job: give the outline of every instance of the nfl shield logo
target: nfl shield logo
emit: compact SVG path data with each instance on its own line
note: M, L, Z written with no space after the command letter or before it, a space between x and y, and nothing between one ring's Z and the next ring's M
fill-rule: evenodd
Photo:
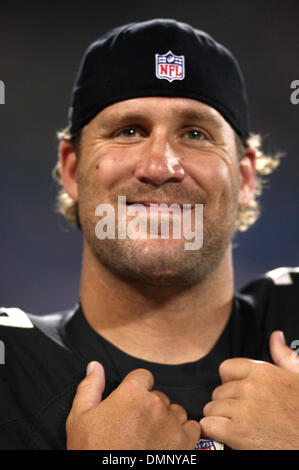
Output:
M170 83L174 80L183 80L185 76L185 60L184 56L178 56L174 54L170 51L166 52L168 53L162 55L158 54L155 55L156 63L156 74L157 78L162 79L167 79Z
M195 450L222 450L224 449L224 445L223 444L213 440L209 439L200 439L196 445L194 449Z

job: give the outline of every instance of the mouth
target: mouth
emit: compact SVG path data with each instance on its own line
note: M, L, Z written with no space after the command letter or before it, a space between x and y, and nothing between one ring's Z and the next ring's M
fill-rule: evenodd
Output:
M126 205L131 205L136 204L140 205L145 206L148 211L168 212L170 211L177 212L185 210L189 210L193 208L195 204L185 203L181 203L176 201L164 200L139 200L137 201L128 201L127 200Z

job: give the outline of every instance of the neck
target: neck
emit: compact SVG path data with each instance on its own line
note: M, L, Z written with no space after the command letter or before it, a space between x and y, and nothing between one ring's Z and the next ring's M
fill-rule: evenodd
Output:
M86 318L91 327L109 341L128 354L148 361L172 364L195 361L207 354L217 341L225 326L231 312L233 296L233 275L231 245L227 250L217 268L202 282L191 287L179 289L178 288L143 285L126 281L117 277L95 259L85 241L84 246L81 285L81 303Z

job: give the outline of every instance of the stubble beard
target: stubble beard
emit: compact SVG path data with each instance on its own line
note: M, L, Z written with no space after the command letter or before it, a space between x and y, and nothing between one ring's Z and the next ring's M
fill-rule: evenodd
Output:
M234 236L238 205L236 192L229 201L224 196L220 202L218 214L212 218L205 215L205 206L203 210L203 246L197 250L184 250L184 240L150 240L112 239L98 240L95 235L95 227L94 208L88 203L79 203L79 215L84 236L94 257L100 265L104 266L117 277L129 282L165 287L185 287L194 285L202 282L217 268Z

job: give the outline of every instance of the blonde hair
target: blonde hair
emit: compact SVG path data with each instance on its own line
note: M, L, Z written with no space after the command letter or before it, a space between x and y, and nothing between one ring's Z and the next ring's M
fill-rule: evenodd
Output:
M245 206L239 207L238 212L235 229L238 231L246 231L250 226L254 224L259 217L261 213L260 205L258 199L261 195L264 187L267 182L265 176L269 175L279 166L280 160L283 155L281 152L274 155L266 155L262 150L262 137L258 134L250 134L249 138L243 143L239 136L235 133L237 151L240 161L242 158L246 147L254 148L256 155L256 179L253 199ZM61 168L59 159L53 170L52 174L60 188L57 196L56 207L56 211L61 214L74 226L81 229L81 226L79 218L78 203L71 198L64 189L61 180ZM69 127L57 132L57 137L60 143L62 140L70 142L73 146L78 157L80 154L81 130L75 135L70 135Z

